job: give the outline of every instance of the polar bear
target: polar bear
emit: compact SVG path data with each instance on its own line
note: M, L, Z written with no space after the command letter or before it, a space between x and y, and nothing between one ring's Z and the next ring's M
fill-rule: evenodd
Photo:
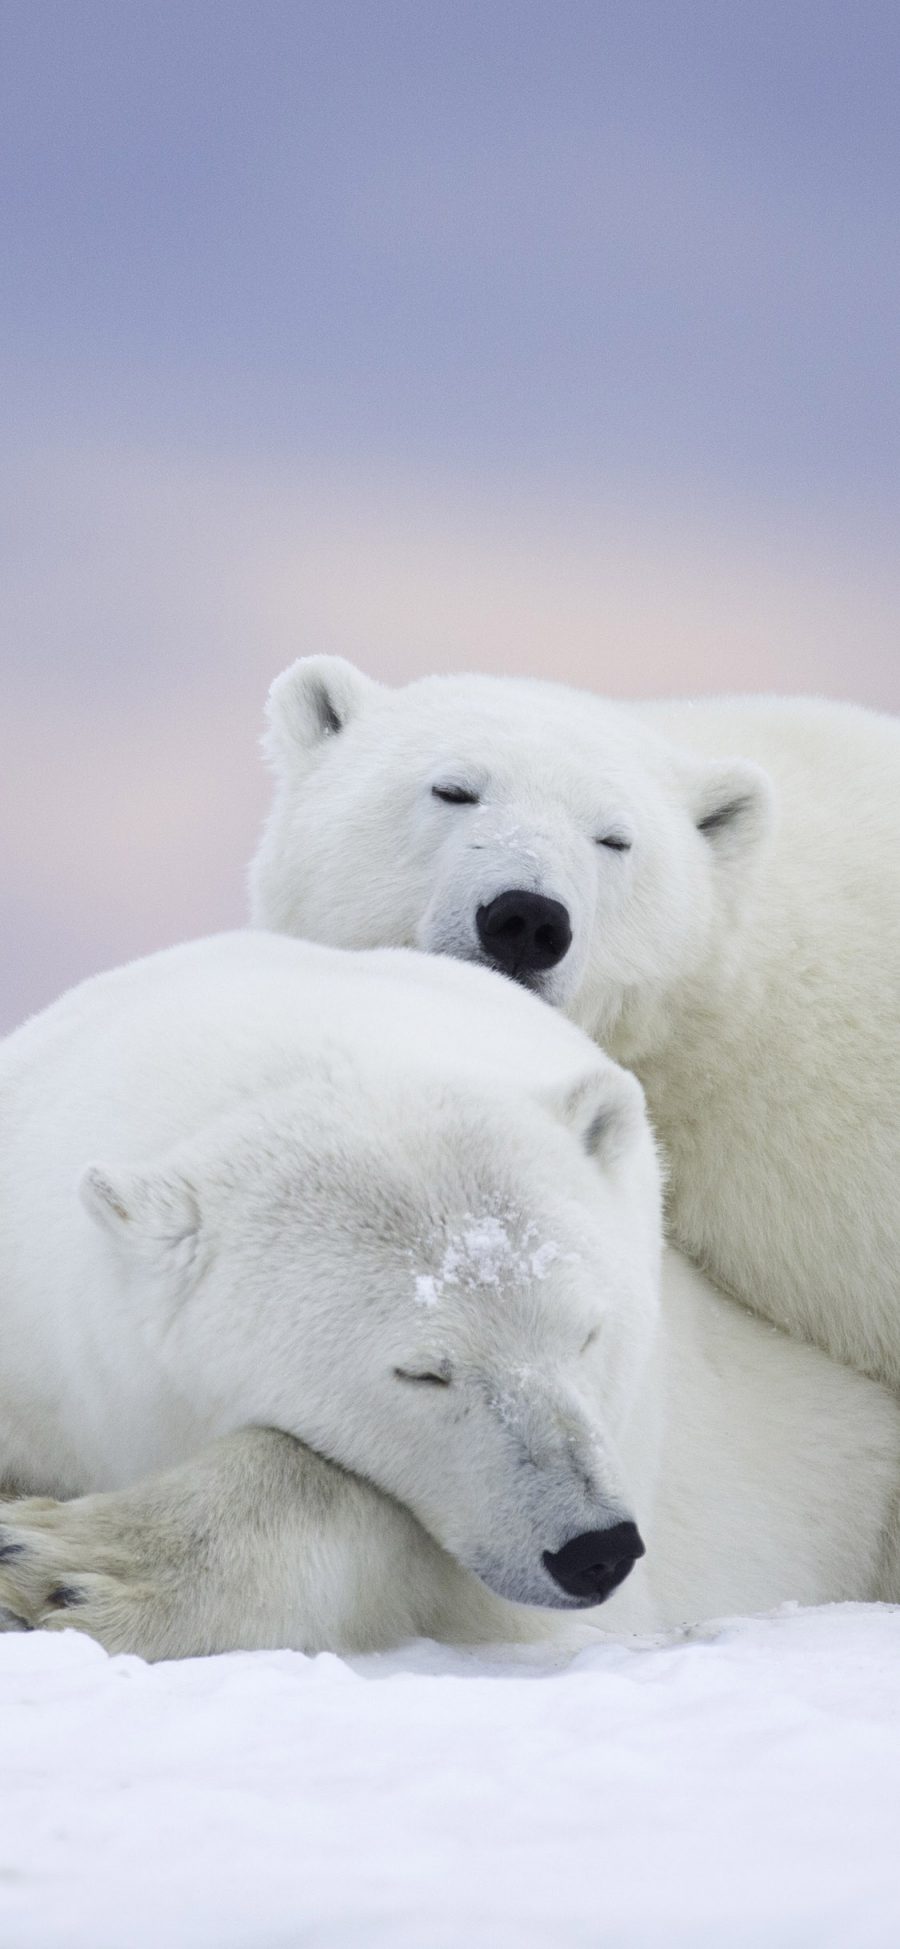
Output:
M657 1160L638 1085L560 1015L488 971L401 951L354 955L253 932L190 944L84 984L0 1047L0 1482L23 1497L0 1508L0 1601L9 1624L75 1625L115 1648L157 1657L265 1644L341 1650L377 1648L421 1632L447 1639L583 1642L599 1603L612 1629L633 1630L781 1601L893 1595L897 1587L889 1520L900 1472L900 1406L882 1389L758 1323L670 1253L660 1289L661 1207Z
M339 658L306 658L283 674L270 692L267 750L277 778L274 803L250 877L254 921L338 945L406 944L498 967L568 1014L641 1079L667 1159L669 1236L722 1287L787 1330L900 1388L900 724L855 707L768 698L625 706L549 683L473 676L432 677L395 690L376 683Z

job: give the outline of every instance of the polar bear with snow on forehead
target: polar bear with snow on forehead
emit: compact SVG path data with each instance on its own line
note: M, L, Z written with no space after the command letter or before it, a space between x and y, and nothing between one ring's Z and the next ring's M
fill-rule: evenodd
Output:
M0 1627L81 1628L112 1648L158 1658L264 1644L333 1651L374 1649L419 1634L455 1641L586 1642L597 1628L647 1630L777 1603L898 1595L890 1522L900 1478L900 1406L887 1391L753 1319L662 1243L658 1158L638 1086L559 1013L487 970L405 951L350 954L257 931L190 944L85 983L0 1046Z

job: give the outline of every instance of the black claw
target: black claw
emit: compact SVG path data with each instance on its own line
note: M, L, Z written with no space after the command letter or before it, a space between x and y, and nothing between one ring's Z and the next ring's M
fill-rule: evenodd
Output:
M18 1614L4 1606L0 1605L0 1631L7 1631L30 1632L36 1628Z
M16 1540L4 1540L4 1535L0 1531L0 1562L12 1560L24 1554L26 1547L23 1542Z
M75 1586L62 1583L53 1588L48 1595L46 1602L49 1607L61 1609L76 1607L85 1601L84 1596Z

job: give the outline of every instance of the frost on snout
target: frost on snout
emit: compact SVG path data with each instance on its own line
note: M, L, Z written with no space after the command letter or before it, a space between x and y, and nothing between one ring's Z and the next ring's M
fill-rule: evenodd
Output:
M516 1564L508 1547L495 1554L483 1553L473 1568L493 1590L513 1601L551 1608L578 1608L602 1604L623 1581L645 1550L637 1528L615 1489L616 1473L600 1434L570 1396L542 1386L541 1379L526 1372L513 1378L513 1387L488 1397L488 1411L498 1416L514 1446L518 1490L523 1500L522 1561ZM517 1533L514 1518L508 1518L508 1541ZM540 1544L536 1559L532 1537Z
M518 1604L571 1609L604 1602L643 1553L643 1543L618 1490L618 1471L599 1423L576 1385L580 1375L553 1362L553 1332L529 1331L529 1321L557 1323L567 1306L567 1275L578 1278L578 1258L530 1221L509 1213L465 1218L428 1258L427 1269L413 1269L413 1292L428 1344L453 1349L442 1370L452 1376L453 1400L442 1402L447 1424L434 1437L435 1482L428 1494L428 1525L447 1549L498 1595ZM421 1378L431 1378L438 1363L430 1354Z
M436 873L428 904L417 932L417 944L427 952L446 954L492 967L534 991L556 1006L567 1006L581 981L593 917L594 879L570 832L534 831L519 822L497 825L486 811L466 845L449 847L435 862Z

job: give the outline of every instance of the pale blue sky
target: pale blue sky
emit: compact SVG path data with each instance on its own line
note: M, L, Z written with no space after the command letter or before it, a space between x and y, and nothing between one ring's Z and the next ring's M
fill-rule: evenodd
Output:
M879 499L896 491L898 387L890 382L900 315L898 212L900 8L841 0L586 0L417 0L241 0L5 0L2 137L12 184L7 245L9 409L55 425L133 427L230 446L435 456L457 468L536 466L585 474L707 472L754 491Z
M3 0L0 64L4 287L0 419L4 437L3 654L15 803L0 857L15 927L15 964L0 975L4 1020L101 961L241 916L241 871L265 794L253 747L266 680L299 648L342 648L385 676L454 665L539 670L614 689L807 688L900 704L897 626L900 9L892 3L789 0L439 0L164 0ZM178 818L192 821L173 859Z

